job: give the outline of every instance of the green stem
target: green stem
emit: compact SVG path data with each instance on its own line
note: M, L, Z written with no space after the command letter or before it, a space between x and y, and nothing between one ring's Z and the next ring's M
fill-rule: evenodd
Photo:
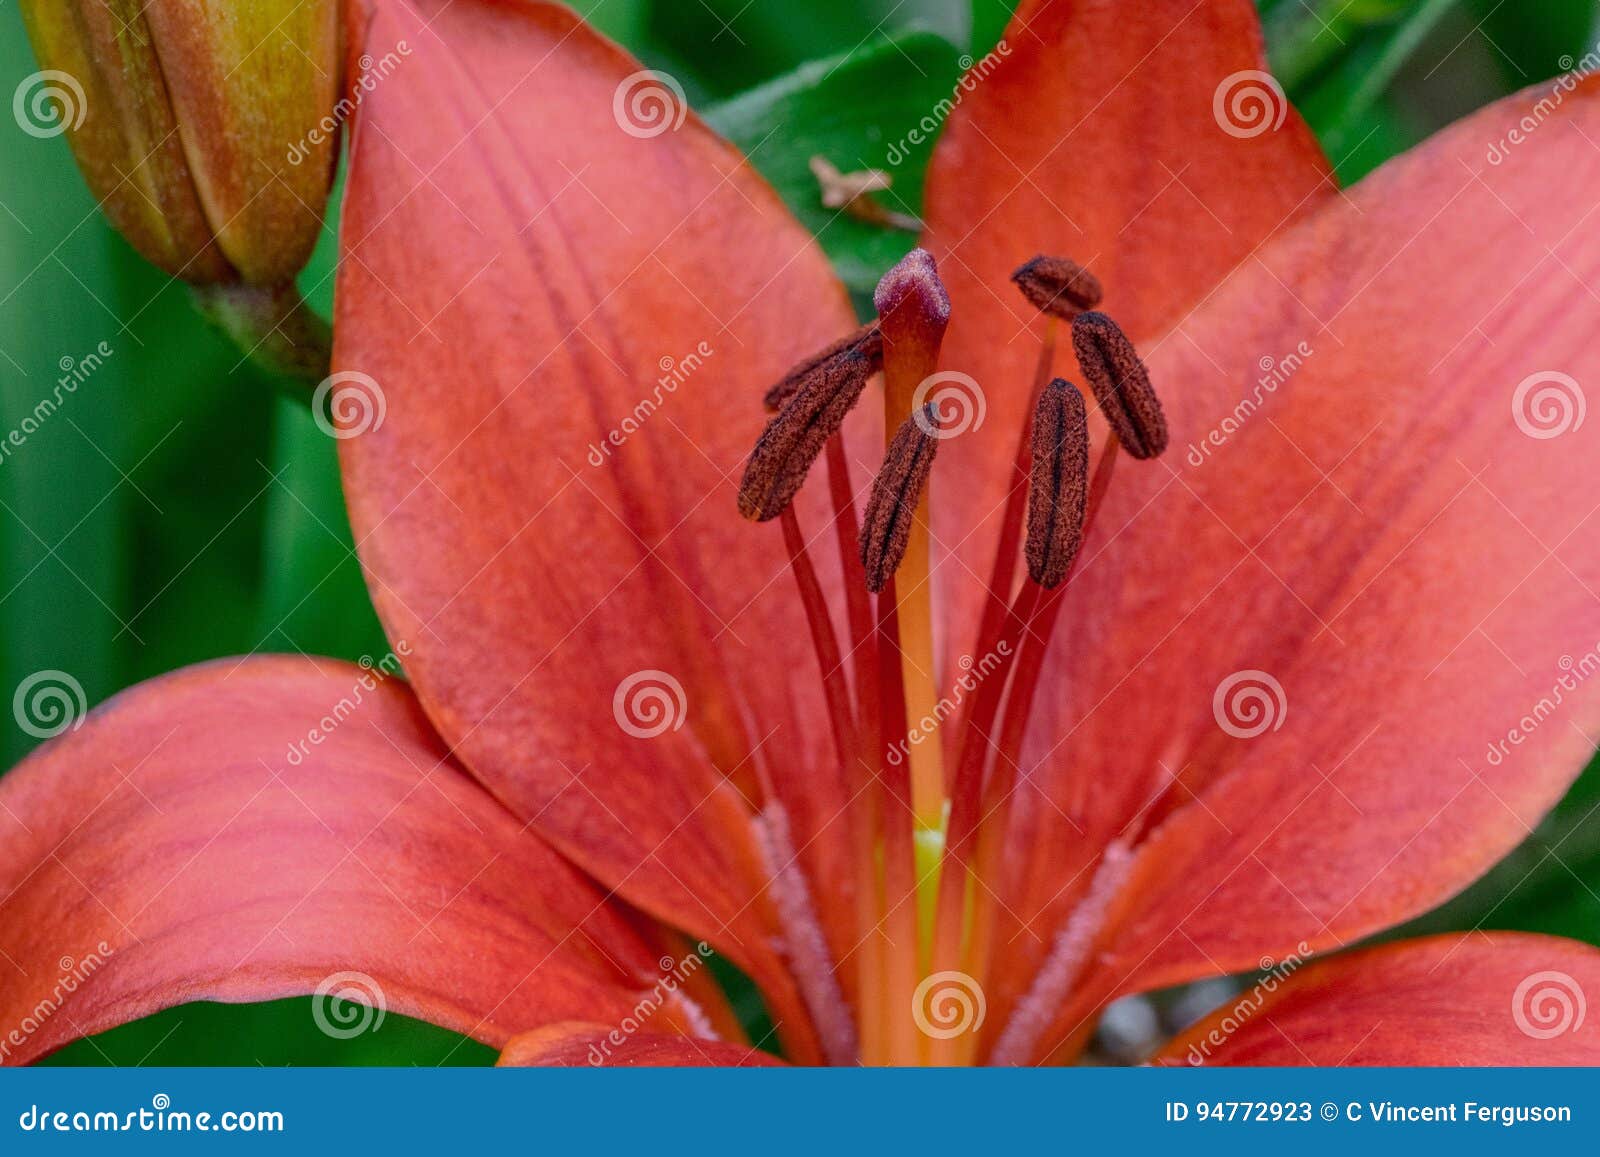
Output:
M197 309L240 348L251 361L272 374L313 386L326 378L330 371L332 333L328 324L306 305L293 283L271 287L239 283L195 286L192 292Z

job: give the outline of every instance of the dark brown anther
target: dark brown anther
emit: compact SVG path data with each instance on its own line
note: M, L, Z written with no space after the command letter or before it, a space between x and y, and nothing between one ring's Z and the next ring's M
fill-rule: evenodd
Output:
M939 418L933 406L929 404L904 422L888 446L884 463L874 482L861 531L861 555L869 591L875 594L882 590L901 563L907 547L914 516L930 473L939 441Z
M745 518L760 522L777 517L788 507L829 438L840 428L874 371L881 366L881 342L877 342L879 354L878 362L861 349L837 348L822 360L807 364L788 400L767 425L750 454L738 494L738 508ZM865 338L860 344L871 346L876 340Z
M1011 278L1029 301L1043 313L1069 321L1086 311L1096 308L1103 298L1102 287L1097 278L1086 269L1069 259L1042 255L1034 258L1015 271Z
M778 412L806 382L815 377L841 371L854 372L857 367L854 362L849 361L848 354L859 354L870 362L869 375L881 370L883 362L883 342L878 323L874 320L794 368L765 394L763 401L768 412Z
M1078 389L1059 377L1042 390L1033 419L1031 446L1032 457L1025 556L1032 579L1048 590L1065 580L1081 547L1088 489L1089 441L1085 404Z
M1075 318L1072 328L1073 344L1081 367L1106 418L1125 449L1133 458L1148 459L1160 455L1168 445L1168 430L1164 414L1145 367L1131 341L1114 321L1102 313L1090 312Z

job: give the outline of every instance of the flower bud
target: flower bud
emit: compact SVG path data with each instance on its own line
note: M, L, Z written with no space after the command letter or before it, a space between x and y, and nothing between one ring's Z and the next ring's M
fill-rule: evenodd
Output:
M82 103L62 118L78 163L108 218L144 257L173 275L200 284L238 282L273 286L291 280L307 259L317 239L336 158L336 113L341 63L339 0L21 0L22 11L40 66L73 78L67 94Z

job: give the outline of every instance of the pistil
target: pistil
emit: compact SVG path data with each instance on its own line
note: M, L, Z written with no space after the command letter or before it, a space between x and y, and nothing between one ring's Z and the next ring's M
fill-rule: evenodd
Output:
M915 990L920 978L917 879L914 858L914 819L911 782L907 762L884 758L880 766L884 904L882 927L886 939L885 962L887 1005L878 1012L885 1017L885 1052L882 1058L867 1056L867 1062L909 1067L921 1063L922 1037L911 1015ZM878 625L881 737L903 733L906 706L902 663L898 661L899 628L893 578L878 601Z
M883 344L885 424L889 442L920 407L919 391L936 370L951 303L939 279L931 255L918 248L882 278L875 295ZM898 647L905 704L904 717L893 736L910 736L916 720L935 717L938 691L934 654L930 577L929 493L925 487L906 529L906 541L894 585ZM910 770L910 794L915 823L916 875L923 916L921 936L923 943L929 943L938 867L944 839L946 786L940 745L936 742L905 743Z

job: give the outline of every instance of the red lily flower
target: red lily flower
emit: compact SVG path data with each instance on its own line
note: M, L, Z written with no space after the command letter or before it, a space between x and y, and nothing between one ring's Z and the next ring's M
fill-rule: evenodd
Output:
M640 67L557 6L473 0L368 0L356 14L371 56L408 41L407 63L366 91L354 126L335 329L335 367L381 389L385 414L346 415L341 467L372 596L410 679L292 657L209 664L125 693L0 782L0 949L25 980L0 994L0 1026L32 1020L11 1061L181 1000L253 1000L310 991L340 969L372 974L394 1007L504 1047L506 1063L761 1063L715 988L664 928L704 939L755 979L791 1061L1064 1061L1116 996L1271 964L1260 998L1195 1027L1161 1053L1167 1063L1581 1063L1596 1060L1594 1026L1550 1003L1600 986L1600 952L1572 941L1481 933L1388 945L1299 966L1435 906L1494 864L1560 797L1589 753L1600 700L1587 681L1600 657L1571 655L1600 632L1600 558L1581 549L1596 461L1580 418L1600 249L1587 241L1600 137L1600 89L1586 81L1524 94L1478 113L1346 192L1266 74L1247 0L1035 0L1018 11L1003 58L954 109L928 181L926 246L884 280L878 324L860 332L822 256L761 180L692 116L630 121ZM975 381L987 417L921 408L936 370ZM108 959L56 1000L58 957L92 951ZM870 404L828 438L881 360L883 428ZM1260 84L1266 121L1244 120L1230 87ZM782 409L764 436L754 391L777 380ZM1090 388L1104 412L1089 416L1059 373ZM1579 410L1551 426L1553 387Z

